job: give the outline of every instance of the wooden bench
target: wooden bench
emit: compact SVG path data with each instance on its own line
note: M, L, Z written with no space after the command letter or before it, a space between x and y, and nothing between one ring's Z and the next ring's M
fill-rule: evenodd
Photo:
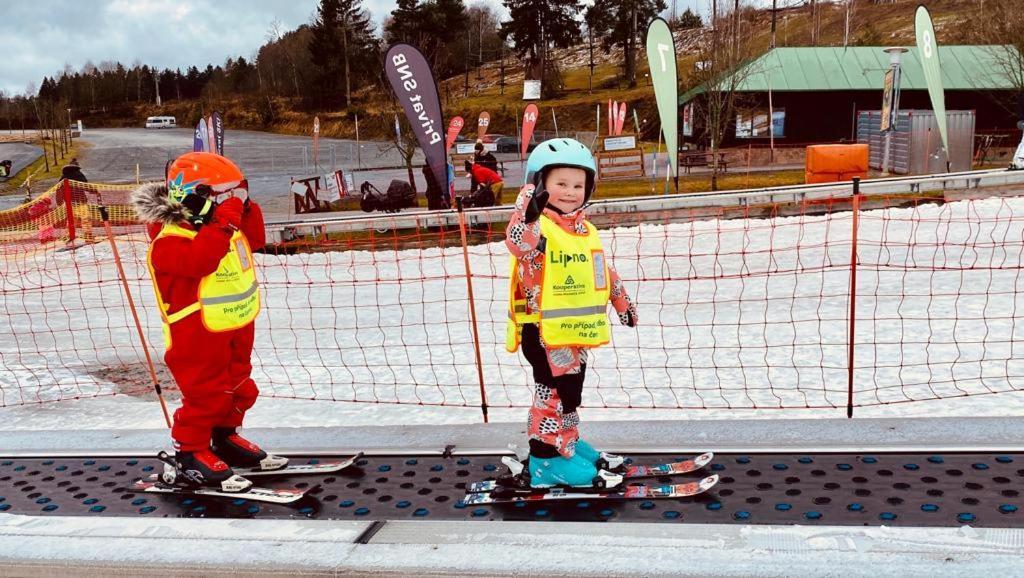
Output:
M715 156L708 152L688 153L679 153L679 164L684 170L684 174L689 174L691 169L695 167L701 167L714 168L716 165L727 173L729 161L725 159L725 153L720 151ZM714 158L717 157L717 163Z
M645 176L644 155L642 148L626 149L627 150L603 151L597 153L598 179L612 178L627 178Z

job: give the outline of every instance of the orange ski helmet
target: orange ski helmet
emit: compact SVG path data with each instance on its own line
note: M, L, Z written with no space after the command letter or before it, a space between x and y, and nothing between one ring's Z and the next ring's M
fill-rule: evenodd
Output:
M180 203L189 194L198 194L205 197L212 197L238 189L248 189L247 181L238 166L226 157L208 152L189 152L178 157L167 166L167 185L169 198Z

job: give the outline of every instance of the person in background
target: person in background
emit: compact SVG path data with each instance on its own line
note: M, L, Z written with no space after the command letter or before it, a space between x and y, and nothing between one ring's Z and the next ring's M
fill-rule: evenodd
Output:
M501 204L501 198L503 183L501 176L493 170L482 165L466 160L465 165L466 174L472 178L471 193L472 202L471 206L478 207L495 206Z
M479 164L488 168L493 171L498 172L498 164L497 160L491 152L486 150L483 141L478 139L476 142L474 150L474 163Z
M422 171L426 186L425 196L428 204L428 210L445 210L450 208L448 194L440 188L433 177L433 172L429 164L424 164Z
M69 164L62 167L61 178L84 183L89 182L82 171L77 158L72 158L69 163Z

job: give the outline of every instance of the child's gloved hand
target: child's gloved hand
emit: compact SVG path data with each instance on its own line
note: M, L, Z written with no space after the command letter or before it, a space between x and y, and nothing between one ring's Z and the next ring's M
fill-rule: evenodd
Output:
M631 305L627 310L618 314L620 323L630 328L636 327L638 323L638 317L635 305Z
M217 206L213 213L213 222L217 224L233 230L238 230L241 225L242 214L244 207L242 200L236 197L232 197Z
M201 225L209 222L212 215L213 204L208 202L207 198L200 195L191 194L185 197L180 203L187 209L191 216L189 222L194 225Z
M549 194L544 188L534 190L534 191L529 203L526 208L524 217L525 223L532 223L538 220L548 202Z

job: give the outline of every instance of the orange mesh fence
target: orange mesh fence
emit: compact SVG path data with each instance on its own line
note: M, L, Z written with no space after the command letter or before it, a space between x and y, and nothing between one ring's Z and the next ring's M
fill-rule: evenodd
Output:
M622 202L607 202L593 213L611 262L638 303L641 325L635 330L613 324L612 344L592 353L584 398L589 406L660 408L833 408L845 406L852 386L854 405L863 406L973 395L1024 389L1023 322L1024 200L1001 197L937 203L932 196L864 197L858 216L856 256L850 199L632 211ZM469 213L467 273L457 226L410 226L394 217L365 217L349 223L345 232L325 233L323 227L295 224L300 231L316 231L257 255L265 308L258 319L253 375L265 396L357 402L478 407L481 397L466 280L472 281L486 401L493 407L527 406L533 393L530 372L521 357L504 352L508 255L503 243L506 209ZM163 358L161 331L145 263L148 238L125 206L130 187L71 184L71 225L57 189L0 216L0 318L0 407L148 389L149 377L97 210L99 203L112 209L116 240L154 359ZM74 228L74 249L66 250Z

